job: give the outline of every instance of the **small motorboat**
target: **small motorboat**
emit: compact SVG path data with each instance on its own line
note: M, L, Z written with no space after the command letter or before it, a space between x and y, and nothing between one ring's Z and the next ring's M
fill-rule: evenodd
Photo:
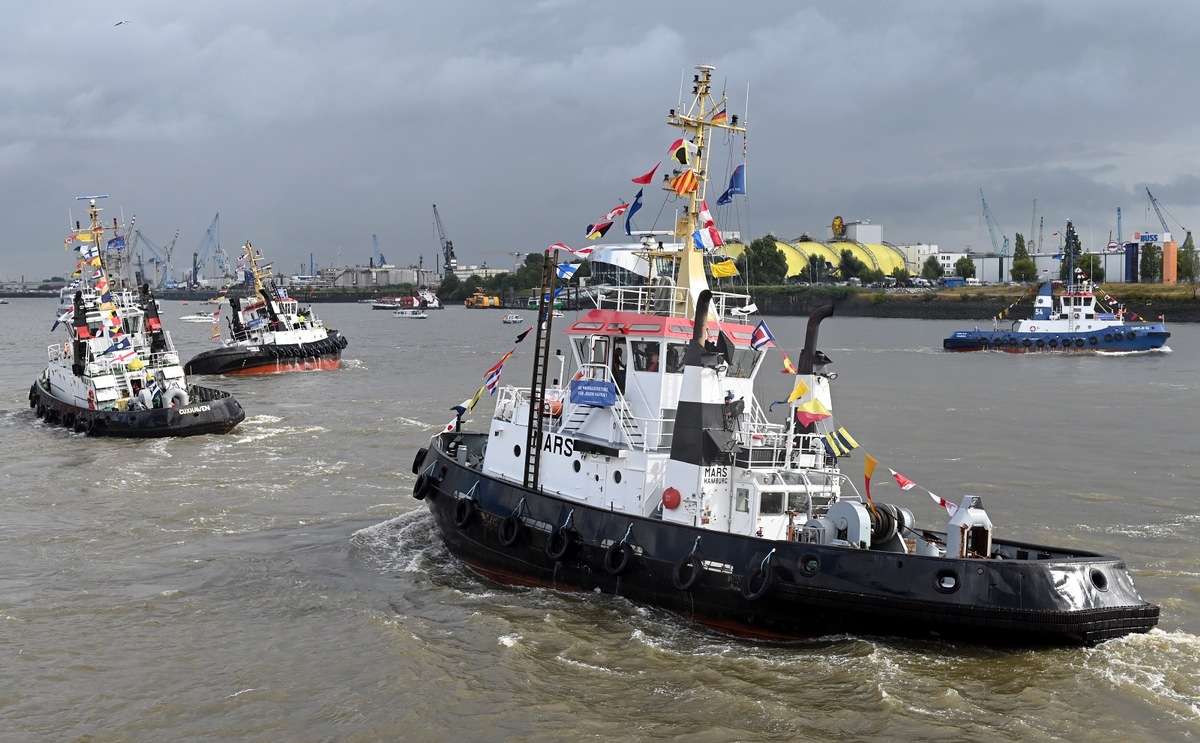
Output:
M520 315L516 313L508 313L503 317L502 322L506 324L519 324L524 322L524 318Z
M421 309L417 308L402 308L393 310L392 315L394 317L410 319L426 319L429 317L428 313Z

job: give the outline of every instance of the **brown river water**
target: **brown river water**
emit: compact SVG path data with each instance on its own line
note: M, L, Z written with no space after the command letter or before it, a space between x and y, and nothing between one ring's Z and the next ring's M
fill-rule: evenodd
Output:
M417 322L355 304L318 305L320 316L350 338L341 370L206 380L239 396L248 418L229 435L147 441L89 439L35 420L26 392L44 364L56 301L20 298L1 308L6 352L0 359L0 741L1089 741L1195 741L1200 735L1200 436L1200 325L1173 325L1170 353L1120 357L945 354L940 340L961 322L832 317L822 325L820 348L834 360L834 415L873 457L949 500L980 494L1000 537L1091 549L1125 557L1143 597L1163 606L1158 630L1087 649L1000 650L977 646L842 635L791 645L754 645L699 630L680 618L609 596L508 588L475 577L445 551L421 502L412 499L410 461L526 326L503 325L502 312L451 307ZM209 346L209 326L178 323L178 317L207 307L165 301L163 315L184 360ZM940 529L946 517L924 492L877 485L874 497L911 508L922 523ZM760 400L784 399L791 388L775 349L759 379ZM805 318L765 318L793 360L802 344ZM504 383L525 384L533 345L526 341L505 368ZM485 397L470 422L484 428L492 407Z

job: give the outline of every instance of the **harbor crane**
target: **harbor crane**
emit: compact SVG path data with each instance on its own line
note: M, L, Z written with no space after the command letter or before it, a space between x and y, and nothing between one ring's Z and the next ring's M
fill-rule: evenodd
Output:
M216 213L203 238L193 253L193 262L189 285L193 287L199 286L203 267L211 256L214 260L218 271L223 279L228 279L232 277L228 264L228 257L219 244L219 213Z
M377 260L377 267L383 267L386 263L386 259L380 250L378 239L376 234L372 234L372 238L374 250L374 255L372 260Z
M151 252L151 257L148 262L156 266L156 277L155 288L172 288L168 285L175 284L171 279L172 272L171 257L174 247L179 235L178 229L170 244L164 248L156 245L137 229L135 233L136 245L144 246Z
M1170 229L1164 216L1161 208L1157 200L1147 187L1147 195L1162 227L1163 233L1170 233ZM1191 232L1176 219L1176 222L1185 233L1185 241L1191 236Z
M447 274L453 273L457 267L457 261L454 252L453 243L446 236L436 205L437 204L433 204L433 212L436 226L444 258L444 269Z
M981 189L980 189L982 208L985 219L994 251L1000 256L999 267L999 277L1001 281L1005 280L1004 265L1004 258L1008 256L1009 248L1009 238L1005 235L1002 246L998 241L994 219Z

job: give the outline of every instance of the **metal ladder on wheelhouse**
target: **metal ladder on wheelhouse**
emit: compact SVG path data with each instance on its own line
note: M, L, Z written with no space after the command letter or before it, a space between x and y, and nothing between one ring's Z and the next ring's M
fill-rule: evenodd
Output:
M541 446L545 418L544 401L552 333L553 306L558 249L544 253L540 295L536 325L534 362L531 382L523 483L526 488L538 489Z

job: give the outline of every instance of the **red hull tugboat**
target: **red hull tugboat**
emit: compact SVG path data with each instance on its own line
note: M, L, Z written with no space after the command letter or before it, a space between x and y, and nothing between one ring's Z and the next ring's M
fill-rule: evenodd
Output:
M463 431L462 418L416 453L414 497L424 502L450 552L483 577L511 584L610 593L669 611L722 633L770 641L789 641L843 633L962 639L978 643L1088 645L1155 627L1160 608L1141 599L1121 558L999 538L977 496L966 495L941 531L919 527L907 506L862 500L839 465L848 452L845 429L833 428L830 361L818 348L819 325L833 308L820 308L809 320L787 423L773 423L754 395L754 383L772 339L764 324L748 325L749 296L709 291L702 252L690 246L646 246L645 265L674 267L639 286L613 286L597 294L597 306L565 329L575 366L569 384L547 381L553 319L537 323L532 383L528 388L500 387L488 431ZM696 99L689 111L672 111L669 120L703 153L714 126L736 137L739 122L712 121L725 104L710 97L711 67L701 66L695 82ZM547 317L558 250L544 268L540 317ZM704 191L702 162L699 188L687 197L686 228L695 228ZM824 417L800 414L823 409Z
M348 341L339 331L325 327L312 308L301 309L298 301L288 296L269 276L269 267L259 267L257 254L250 244L245 244L243 256L254 278L254 296L246 299L230 298L229 335L221 339L221 347L198 354L186 363L185 370L188 374L217 374L240 375L340 368L340 352L347 347Z

